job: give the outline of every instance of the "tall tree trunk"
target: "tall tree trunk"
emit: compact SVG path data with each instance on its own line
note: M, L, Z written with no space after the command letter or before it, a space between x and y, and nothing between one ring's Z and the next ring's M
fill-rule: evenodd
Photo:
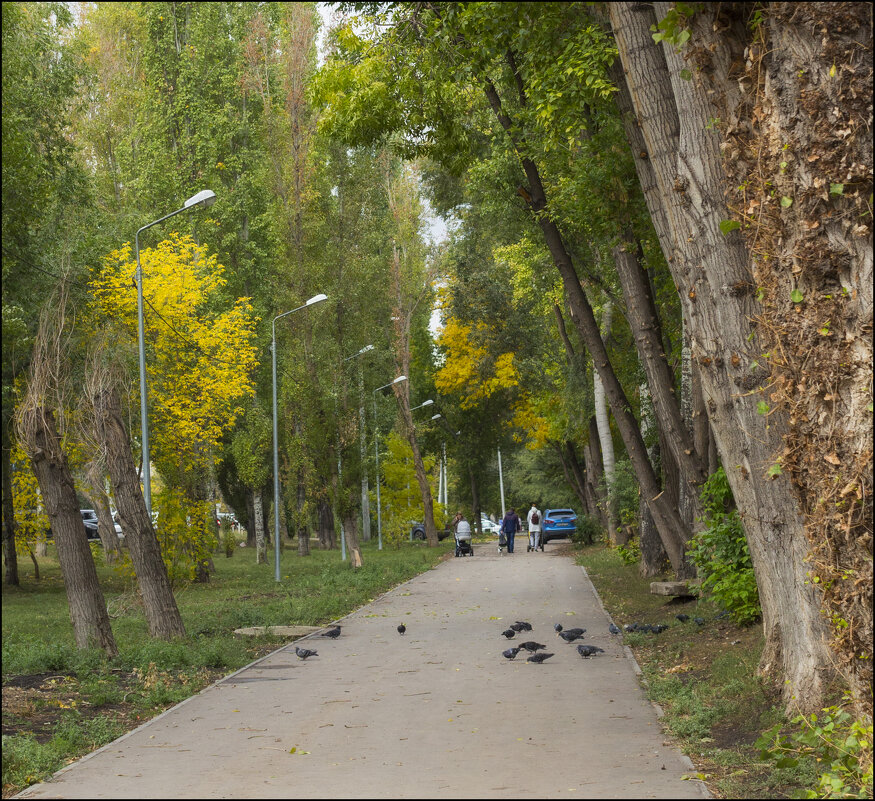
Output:
M72 477L52 412L43 406L35 406L31 410L27 436L23 437L49 518L66 591L77 648L99 647L110 657L116 656L118 652L111 628L104 597L99 585L97 572L84 529Z
M246 547L255 547L256 532L255 519L254 492L248 487L245 492L245 497L247 509L246 528Z
M644 577L650 577L663 573L668 565L668 559L657 531L648 506L643 497L639 496L639 546L641 557L639 572ZM647 382L640 385L641 404L641 430L645 441L650 440L656 427L655 416ZM660 464L660 454L659 437L655 436L653 444L648 447L648 452L651 463L655 466ZM665 475L663 470L663 485L665 488Z
M18 586L20 582L18 571L17 554L15 548L15 533L14 502L12 484L11 445L6 429L7 425L6 415L4 410L4 426L2 452L2 495L3 535L3 552L5 567L5 584L11 586Z
M88 488L88 494L91 499L92 504L98 515L98 532L104 551L104 557L108 564L114 562L120 557L121 550L119 539L116 532L109 499L104 489L104 477L100 463L102 459L90 462L86 475L86 480Z
M256 564L267 564L264 522L264 516L262 494L261 489L255 489L253 495L256 557Z
M326 550L336 548L336 539L333 510L327 500L321 498L317 504L318 530L318 537L321 549Z
M595 507L598 518L606 532L610 528L606 510L607 505L604 486L601 450L599 443L597 422L594 415L589 419L588 430L588 440L585 450L585 459L587 479L590 495L595 499Z
M91 394L99 436L105 448L107 465L113 492L143 601L145 615L150 635L164 639L185 635L185 629L172 590L155 531L148 513L133 458L128 435L124 425L118 393L115 389L100 389ZM112 519L107 508L107 518L112 526Z
M305 512L306 494L306 484L303 478L303 472L299 471L296 496L296 531L298 539L298 556L310 556L309 525ZM330 543L329 547L334 547L334 526L333 515L328 504L324 502L329 515L330 532L326 531L324 535ZM320 541L323 541L323 532L320 528ZM320 525L323 517L320 513Z
M689 514L681 514L689 530L693 531L693 520L699 516L698 489L707 477L704 459L695 450L691 427L691 413L684 415L674 386L674 377L663 346L662 329L655 303L651 293L649 280L641 262L642 251L634 241L631 229L624 232L625 243L614 248L613 254L627 309L627 318L636 342L639 358L647 378L647 385L658 427L680 470L682 495L689 507Z
M649 461L637 422L607 354L590 304L558 227L547 212L547 197L538 167L530 158L520 155L520 162L528 180L528 204L541 230L555 266L560 274L574 320L585 346L592 356L594 365L604 385L606 395L633 468L650 507L673 568L680 578L692 575L692 569L684 554L684 545L688 539L686 528L677 511L663 500L657 477ZM526 144L519 136L512 120L506 114L497 91L488 77L482 76L487 99L519 154L527 152ZM512 53L507 53L507 61L520 89L520 102L525 106L525 96Z
M638 170L653 168L656 187L645 195L649 209L662 206L671 239L661 243L681 298L685 322L689 325L693 359L697 361L712 428L747 535L761 599L766 644L760 670L776 679L782 678L785 701L795 698L804 709L820 706L825 683L832 672L818 590L808 580L805 560L808 550L802 516L787 477L770 477L765 474L781 453L785 423L775 415L767 417L757 412L758 392L770 381L766 370L755 361L763 351L750 321L757 315L749 288L755 286L743 240L738 234L722 235L719 224L730 216L722 199L728 187L721 167L720 140L709 121L715 116L702 81L705 74L713 84L727 81L726 44L712 34L713 7L695 16L692 39L709 50L710 70L687 81L681 73L690 67L671 45L655 45L649 28L657 19L650 5L620 2L608 7L630 94L646 144L644 156L635 159ZM656 14L664 16L670 7L658 2Z
M479 521L481 514L479 488L476 475L472 465L469 462L468 468L472 499L472 517L473 521Z
M604 387L599 372L594 370L593 375L594 415L597 426L605 485L605 496L606 502L605 515L608 522L609 541L614 545L620 544L619 525L614 497L615 465L615 456ZM602 333L602 340L607 341L610 335L613 315L613 304L609 299L603 306Z

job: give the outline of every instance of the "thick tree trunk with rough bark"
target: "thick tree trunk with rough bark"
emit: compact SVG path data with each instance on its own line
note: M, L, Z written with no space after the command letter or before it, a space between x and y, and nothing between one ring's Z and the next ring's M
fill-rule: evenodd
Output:
M146 507L131 449L128 435L124 425L118 393L114 390L104 390L94 393L92 399L99 436L105 447L107 466L114 495L143 602L145 615L151 636L166 639L185 635L185 629L172 590L155 531ZM112 526L112 520L107 507L107 518Z
M817 707L831 670L817 591L807 579L804 559L809 549L798 504L786 476L770 477L766 473L781 455L785 422L776 416L765 417L756 410L770 378L765 367L757 361L762 352L752 321L757 312L753 299L754 284L744 240L735 232L724 237L719 224L730 217L723 198L728 188L721 164L720 135L713 127L714 110L707 93L715 85L729 81L725 30L716 38L711 29L715 7L708 7L693 19L693 41L710 50L708 73L697 74L696 64L675 53L673 46L654 44L649 27L669 11L668 4L658 3L655 8L635 3L615 3L608 6L632 102L647 148L635 161L653 168L656 187L647 194L648 207L662 206L670 239L661 243L680 295L712 429L746 530L762 603L766 644L761 667L764 673L785 679L785 700L795 697L804 708Z
M2 496L3 536L3 554L5 566L5 575L4 580L7 586L18 586L20 582L18 572L17 554L15 548L15 533L14 502L12 484L11 445L4 430L2 452ZM7 422L4 415L4 427Z
M321 498L317 504L317 530L320 549L327 550L332 549L336 547L336 539L333 510L327 500Z
M111 657L118 653L111 628L104 597L99 585L96 569L80 514L73 480L52 412L44 407L34 409L34 423L31 440L26 445L49 519L65 586L74 632L74 638L78 648L100 647Z

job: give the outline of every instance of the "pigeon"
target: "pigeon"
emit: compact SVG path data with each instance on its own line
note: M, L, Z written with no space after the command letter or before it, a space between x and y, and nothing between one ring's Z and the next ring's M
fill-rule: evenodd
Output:
M518 622L509 626L509 630L510 629L518 633L524 631L531 630L530 626L527 630L525 624Z
M637 623L635 624L625 624L623 628L627 632L633 632L637 630Z
M397 626L397 630L399 634L403 635L406 631L406 626L402 623Z
M668 629L668 625L664 624L657 624L651 627L654 634L658 634Z
M502 635L508 639L512 639L515 635L516 631L510 628L502 632Z
M305 649L296 646L295 649L296 654L300 659L305 660L313 656L318 656L318 654L315 650Z
M676 619L683 623L687 622L689 620L689 616L685 614L681 613L681 614L674 615Z
M534 652L540 649L544 649L547 646L531 641L523 642L520 647L526 649L527 651Z
M702 626L705 622L704 618L697 617L693 619L693 622L699 626Z
M560 632L558 636L559 636L568 643L571 643L578 639L582 638L584 635L581 630L579 634L577 630L573 630L571 631L566 631Z
M609 625L609 630L611 634L616 635L621 634L621 631L615 624L611 623Z
M527 662L539 663L543 663L547 659L555 655L551 653L542 652L540 653L536 653L531 656L527 659Z
M558 633L562 632L563 628L564 627L560 624L558 623L554 625L554 630Z
M604 650L596 646L582 644L577 646L577 650L581 657L585 658L589 658L599 653L604 653Z
M516 621L516 625L520 627L517 631L533 631L532 627L530 623L522 621Z
M502 654L504 657L510 660L513 660L521 649L521 647L514 647L503 651Z
M341 627L339 625L333 627L326 631L322 632L320 636L335 639L340 635L341 631Z

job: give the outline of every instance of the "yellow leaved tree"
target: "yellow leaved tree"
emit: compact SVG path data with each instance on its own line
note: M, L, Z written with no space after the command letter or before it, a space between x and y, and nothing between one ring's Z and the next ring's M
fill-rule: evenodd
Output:
M217 259L190 237L173 234L154 248L141 251L145 307L145 330L151 455L165 489L157 494L159 515L166 504L167 508L158 527L159 543L172 580L193 577L203 569L216 535L208 489L220 440L243 412L242 400L254 394L253 375L257 362L255 340L256 319L248 298L231 299L225 295L224 269ZM136 262L129 243L108 255L91 283L96 301L95 317L114 320L132 344L137 340Z

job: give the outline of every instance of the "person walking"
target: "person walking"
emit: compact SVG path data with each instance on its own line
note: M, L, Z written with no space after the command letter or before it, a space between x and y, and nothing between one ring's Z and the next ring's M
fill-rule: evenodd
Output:
M541 513L536 504L533 502L527 516L527 520L529 537L529 544L527 548L527 552L536 551L539 547L542 552L544 551L543 541L541 539Z
M520 519L511 506L508 510L502 520L501 529L504 533L507 541L508 553L511 554L514 552L514 542L515 534L519 531L521 526Z

